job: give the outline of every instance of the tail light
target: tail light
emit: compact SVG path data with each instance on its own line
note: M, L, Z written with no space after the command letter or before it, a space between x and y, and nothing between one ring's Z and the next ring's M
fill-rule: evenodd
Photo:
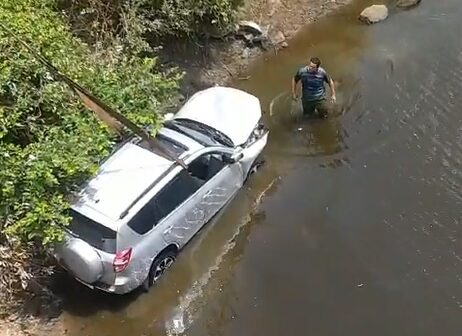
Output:
M123 272L127 267L130 261L132 252L132 248L129 248L122 251L118 252L117 252L113 262L113 266L114 270L116 273Z

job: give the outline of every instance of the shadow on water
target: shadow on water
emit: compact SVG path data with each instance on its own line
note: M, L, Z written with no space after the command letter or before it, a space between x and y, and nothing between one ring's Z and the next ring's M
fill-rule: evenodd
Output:
M73 315L85 317L92 316L97 312L103 310L116 312L117 311L124 308L139 297L142 293L139 291L135 291L127 295L121 296L115 296L99 291L93 290L83 285L70 276L68 273L63 270L59 269L52 279L51 289L55 295L61 298L64 310Z

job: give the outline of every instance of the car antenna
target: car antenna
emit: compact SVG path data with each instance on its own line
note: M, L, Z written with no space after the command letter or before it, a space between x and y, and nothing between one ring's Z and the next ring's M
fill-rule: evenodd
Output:
M97 117L109 127L119 134L121 134L124 126L144 140L147 141L151 148L152 149L157 148L160 154L170 160L172 160L187 170L187 167L183 160L167 152L159 142L129 119L106 104L70 78L62 73L49 61L42 55L27 44L0 21L0 26L6 33L12 37L24 47L40 62L44 65L55 75L55 79L65 82L80 99L84 105L95 113Z

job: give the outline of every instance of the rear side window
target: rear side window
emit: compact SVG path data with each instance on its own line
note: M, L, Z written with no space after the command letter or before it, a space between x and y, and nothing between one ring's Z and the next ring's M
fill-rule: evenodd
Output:
M204 182L189 175L187 171L183 170L157 194L129 221L128 226L133 230L139 234L144 234L148 232L163 219L199 189Z
M71 233L89 244L95 248L108 253L116 253L116 239L117 235L116 231L96 222L74 210L70 209L70 215L72 216L72 220L67 228Z

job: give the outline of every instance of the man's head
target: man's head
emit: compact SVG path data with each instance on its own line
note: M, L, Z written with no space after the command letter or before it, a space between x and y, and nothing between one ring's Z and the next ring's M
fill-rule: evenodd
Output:
M317 71L319 68L321 64L321 62L319 58L317 57L312 57L308 66L309 70L312 71Z

